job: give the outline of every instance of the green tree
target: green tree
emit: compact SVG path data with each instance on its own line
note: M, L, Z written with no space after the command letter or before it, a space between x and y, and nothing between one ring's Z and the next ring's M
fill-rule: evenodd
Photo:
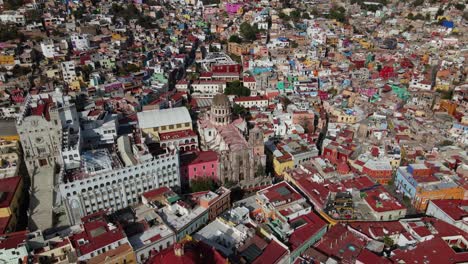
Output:
M191 181L190 182L190 191L192 192L209 191L213 191L217 189L218 187L217 183L211 178L207 177L200 177L202 178L197 178Z
M466 6L465 4L461 3L457 3L453 6L455 6L455 8L461 11L464 11Z
M224 92L227 95L246 96L250 96L251 90L246 87L244 87L240 81L236 80L237 81L234 81L227 83L227 86Z
M242 36L245 40L252 41L256 40L257 38L257 33L259 33L259 30L256 24L253 26L246 22L243 22L240 26L240 32Z
M290 20L290 17L284 13L282 12L281 11L278 15L279 18L283 20L288 21Z
M238 35L234 34L235 35L231 35L229 39L229 42L239 43L239 45L242 41L242 40Z
M297 21L301 18L301 14L300 11L296 10L294 10L290 12L290 16L292 20Z
M394 245L394 240L387 235L385 235L383 239L383 241L386 246L391 247Z

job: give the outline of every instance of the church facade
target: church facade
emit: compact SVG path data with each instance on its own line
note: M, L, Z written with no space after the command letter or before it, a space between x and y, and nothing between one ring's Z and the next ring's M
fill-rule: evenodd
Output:
M244 188L252 188L269 183L270 180L264 176L265 161L266 157L264 153L264 137L262 131L256 127L249 130L246 121L240 118L232 121L231 103L225 94L217 94L213 99L211 110L201 115L198 121L198 129L200 137L201 150L213 150L218 152L220 156L220 167L219 176L221 183L237 183Z

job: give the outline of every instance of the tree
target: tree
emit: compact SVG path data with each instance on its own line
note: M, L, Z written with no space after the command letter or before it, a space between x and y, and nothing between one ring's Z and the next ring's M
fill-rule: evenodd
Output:
M227 95L246 96L250 96L251 91L246 86L245 88L239 80L235 80L237 81L234 81L227 83L227 86L224 92Z
M278 15L279 18L283 20L288 21L290 20L290 17L284 13L282 12L281 11Z
M392 238L391 238L387 235L385 235L383 239L384 244L388 247L392 247L394 244L394 242Z
M328 16L329 19L334 19L340 22L345 22L346 18L345 12L346 14L346 9L343 7L342 6L338 7L335 6L331 8L329 13Z
M290 12L290 16L292 20L296 21L300 19L301 15L300 11L296 10L294 10Z
M159 19L164 18L164 13L160 10L159 9L156 13L156 19Z
M246 22L243 22L240 26L240 32L242 36L245 40L251 41L255 41L257 39L257 35L259 32L259 30L256 24L253 26Z
M455 6L455 8L461 11L464 11L466 6L465 4L461 3L457 3L453 6Z
M24 35L20 32L18 30L17 26L10 24L0 24L0 42L8 41L24 37Z
M308 12L303 12L302 15L302 19L311 19L311 18Z
M218 187L217 183L211 178L207 177L200 177L190 181L190 191L192 192L209 191L213 191L217 189Z
M229 39L229 42L239 43L239 45L242 41L242 40L238 35L234 34L235 35L231 35Z

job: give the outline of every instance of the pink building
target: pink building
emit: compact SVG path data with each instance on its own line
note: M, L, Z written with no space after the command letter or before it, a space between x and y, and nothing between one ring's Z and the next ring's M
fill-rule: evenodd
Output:
M226 6L226 12L230 14L236 14L243 5L240 3L227 3Z
M193 180L197 178L207 177L211 178L216 181L219 181L219 161L218 154L214 151L203 151L199 152L195 152L186 154L181 156L181 165L180 169L181 179L183 185L187 185Z

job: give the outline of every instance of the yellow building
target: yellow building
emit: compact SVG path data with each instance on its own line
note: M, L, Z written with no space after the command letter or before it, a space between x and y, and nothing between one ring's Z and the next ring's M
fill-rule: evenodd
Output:
M76 251L73 247L69 239L67 238L54 237L53 239L47 241L47 246L37 251L41 251L36 254L33 263L76 263L77 259Z
M11 65L15 64L14 57L11 55L0 55L0 65Z
M174 132L193 129L192 124L192 120L188 111L187 107L175 107L177 108L163 109L157 109L139 112L137 114L138 119L140 127L145 135L147 135L154 139L154 140L159 141L159 133L163 133Z
M14 230L16 226L19 214L19 208L22 196L23 182L22 178L19 176L13 177L0 179L0 232L3 233Z
M90 264L130 264L137 263L135 254L132 247L127 243L121 245L114 249L109 250L97 256L90 259L87 263Z
M285 170L288 169L294 168L294 162L291 155L287 154L283 154L283 156L279 157L274 157L273 160L273 167L275 174L275 175L279 176L282 175Z

